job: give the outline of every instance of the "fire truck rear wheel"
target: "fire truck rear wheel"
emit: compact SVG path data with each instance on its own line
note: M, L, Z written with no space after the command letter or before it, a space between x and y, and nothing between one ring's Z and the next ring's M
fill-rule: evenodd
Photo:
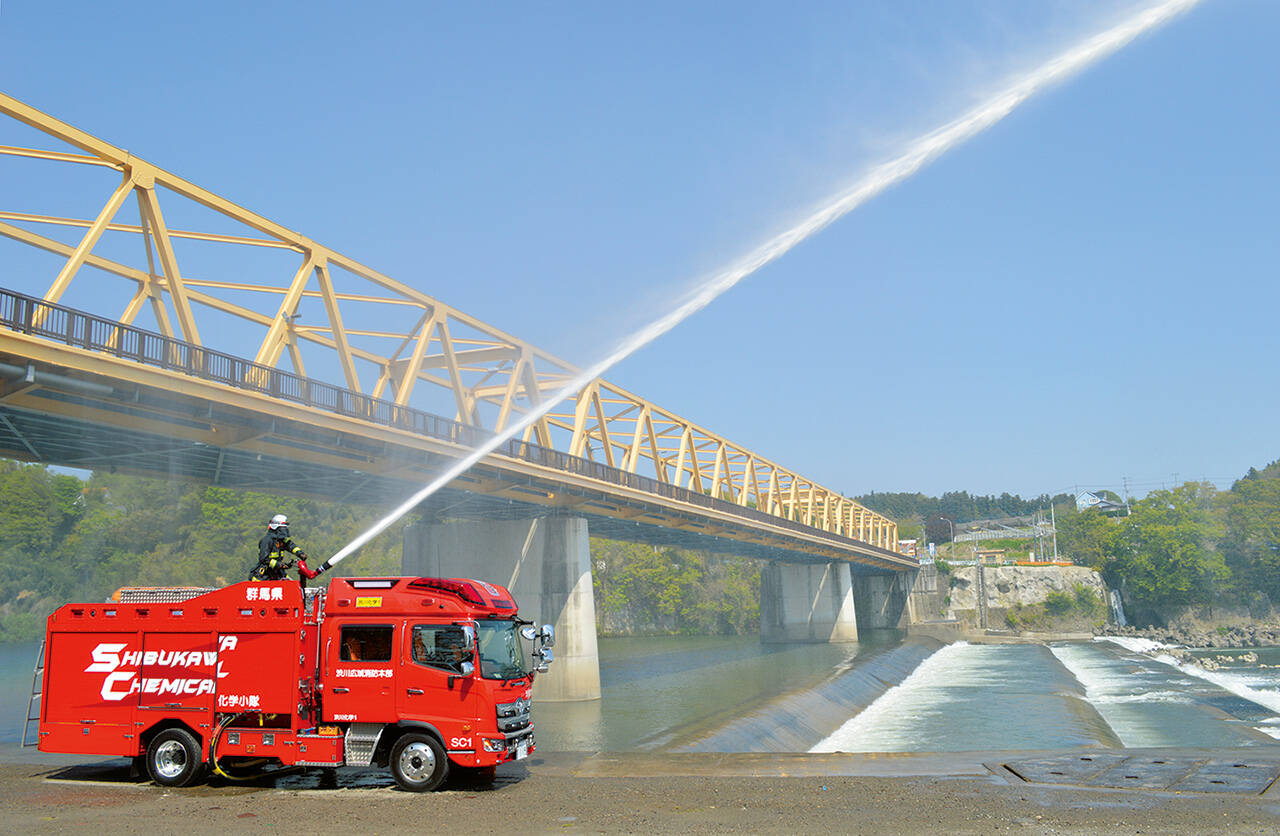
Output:
M449 763L443 746L434 736L418 733L409 733L400 737L392 749L390 761L390 769L397 784L404 790L415 792L431 791L440 786L446 779L449 769Z
M154 782L163 786L182 787L196 783L204 774L204 766L200 744L193 734L182 728L172 728L161 732L153 738L147 748L146 761L147 772Z

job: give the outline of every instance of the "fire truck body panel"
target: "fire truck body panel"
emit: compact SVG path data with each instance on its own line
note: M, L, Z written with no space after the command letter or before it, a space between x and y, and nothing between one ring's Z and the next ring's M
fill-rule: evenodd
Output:
M336 766L350 763L386 762L395 739L406 730L433 732L454 764L488 767L532 751L532 726L526 719L532 675L521 669L496 678L478 652L477 623L515 633L515 604L506 590L476 581L401 578L336 580L306 603L298 584L289 582L240 583L174 603L70 604L49 616L39 732L41 751L135 757L146 755L149 740L164 729L182 725L197 737L206 758L216 742L216 758L274 758L286 765ZM378 738L377 749L354 747L349 759L346 744L372 729ZM514 732L499 729L513 724L505 704L519 701L524 711Z

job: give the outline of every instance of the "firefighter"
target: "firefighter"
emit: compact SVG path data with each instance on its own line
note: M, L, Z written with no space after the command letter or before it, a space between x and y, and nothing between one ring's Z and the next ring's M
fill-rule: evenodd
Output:
M287 516L277 513L268 524L266 533L259 542L259 561L250 574L250 581L273 581L285 579L287 570L295 564L288 557L296 555L298 571L301 579L311 579L316 577L319 573L309 568L306 563L306 554L290 539Z

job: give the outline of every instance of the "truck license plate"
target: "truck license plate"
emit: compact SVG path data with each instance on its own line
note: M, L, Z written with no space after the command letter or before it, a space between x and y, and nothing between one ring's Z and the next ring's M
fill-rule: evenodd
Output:
M522 742L517 746L515 758L518 760L526 758L528 754L528 746L527 742Z

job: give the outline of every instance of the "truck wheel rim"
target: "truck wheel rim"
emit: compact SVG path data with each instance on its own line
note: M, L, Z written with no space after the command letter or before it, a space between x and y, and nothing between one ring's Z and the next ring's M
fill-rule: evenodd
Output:
M155 765L158 773L163 777L169 779L175 778L182 773L186 766L187 759L184 747L178 741L166 741L158 747L155 756Z
M436 759L432 750L426 743L416 742L405 747L400 756L399 763L401 773L412 782L417 783L426 781L434 772Z

